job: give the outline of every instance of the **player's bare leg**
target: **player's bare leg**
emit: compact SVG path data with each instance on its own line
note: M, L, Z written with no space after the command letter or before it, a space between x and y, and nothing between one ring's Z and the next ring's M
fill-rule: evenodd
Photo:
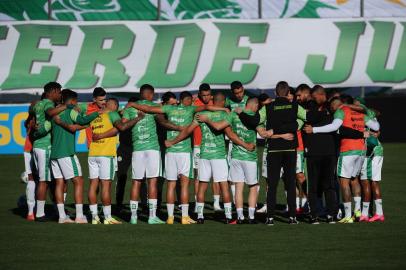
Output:
M368 180L363 180L361 181L362 191L362 195L363 199L362 206L362 213L360 218L360 222L368 222L369 220L369 209L371 198L371 194L370 181Z
M82 176L78 176L73 178L74 190L74 197L75 201L76 215L75 222L79 224L83 224L87 223L87 219L86 218L83 214L83 189L84 181Z
M296 200L296 208L297 214L302 214L303 212L303 210L307 201L307 197L305 192L303 188L303 185L306 180L304 173L297 173L296 176L297 195Z
M375 210L375 215L368 221L372 222L379 221L383 222L385 220L383 211L382 202L381 192L380 183L377 181L372 181L371 187L373 196L374 196Z
M178 181L169 181L168 179L167 184L167 195L166 193L167 201L167 214L168 212L167 224L173 224L174 222L174 210L175 198L176 182Z
M140 197L140 193L142 182L144 180L139 180L133 179L132 184L130 195L130 204L131 216L130 223L133 224L137 224L138 214L137 214L139 203Z
M72 220L66 215L64 207L64 192L65 182L63 178L57 178L59 179L55 179L55 199L57 206L59 217L59 223L74 223L74 221Z
M48 186L48 182L44 181L39 181L37 187L37 196L36 194L37 200L37 210L36 217L37 219L45 216L45 212L44 209L45 205L46 197Z
M235 187L235 205L237 213L237 219L238 217L237 223L242 224L244 220L243 207L243 198L244 182L236 182L234 183Z
M91 212L92 218L92 224L100 224L100 220L98 216L97 197L98 188L99 184L99 179L97 178L93 178L95 179L90 179L90 184L88 192L88 196L89 206Z
M101 180L101 197L103 206L104 220L104 224L108 225L115 224L121 224L121 222L114 219L111 215L111 189L112 181L110 180Z
M35 194L36 184L34 180L34 178L32 174L27 174L28 180L26 188L26 196L28 209L27 216L27 220L31 221L35 220L34 212L35 202Z
M199 187L197 197L197 212L198 216L197 223L199 224L203 224L204 222L204 217L203 213L204 211L204 206L205 194L207 190L208 186L208 182L199 181Z
M257 203L258 197L259 191L258 193L258 188L259 184L255 184L257 185L251 185L249 186L248 205L249 208L248 209L249 220L250 224L256 224L255 217L255 211Z
M345 217L341 220L339 221L342 223L351 223L353 222L351 217L352 213L351 204L351 187L350 183L351 179L341 177L340 180L340 187L342 195L342 199L344 207L344 211Z
M153 178L148 178L148 198L149 212L149 216L148 223L151 224L163 224L165 223L156 216L157 206L157 198L158 194L157 183L157 178L155 177Z
M221 193L223 197L224 207L225 218L227 219L225 221L228 225L228 223L232 223L232 212L231 197L229 189L228 181L221 181L223 182L219 182Z

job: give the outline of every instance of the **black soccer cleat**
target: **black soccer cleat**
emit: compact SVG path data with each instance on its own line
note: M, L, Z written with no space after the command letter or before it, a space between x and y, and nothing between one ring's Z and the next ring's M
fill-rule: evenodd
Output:
M273 226L275 223L274 224L274 219L272 218L267 218L265 224L269 226Z
M254 219L249 219L248 222L250 224L258 224L258 222Z
M204 218L198 218L197 220L197 224L204 224Z
M291 217L290 216L288 224L289 223L290 225L294 225L299 224L299 223L296 218L297 217Z
M328 215L327 218L327 220L326 220L328 224L335 224L337 220L335 220L337 219L333 216Z
M309 219L309 223L315 225L319 224L319 221L318 217L310 217Z
M240 224L245 224L245 220L243 219L237 219L237 224L242 225Z
M40 222L49 222L51 219L48 217L44 215L45 216L40 217L36 217L35 220L35 221Z

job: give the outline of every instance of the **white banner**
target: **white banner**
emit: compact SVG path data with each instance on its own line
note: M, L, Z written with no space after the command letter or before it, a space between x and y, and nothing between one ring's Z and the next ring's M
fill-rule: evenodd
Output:
M45 21L0 23L0 92L38 92L47 81L58 81L64 86L82 92L91 92L95 86L102 86L112 92L135 91L144 83L151 83L159 91L196 90L202 82L210 83L213 88L228 88L231 81L239 80L252 89L268 89L274 87L279 80L287 80L293 87L301 83L320 84L329 87L374 86L393 86L399 88L406 87L406 18L384 19L367 20L355 19L300 19L278 20L199 20L176 22L61 22Z

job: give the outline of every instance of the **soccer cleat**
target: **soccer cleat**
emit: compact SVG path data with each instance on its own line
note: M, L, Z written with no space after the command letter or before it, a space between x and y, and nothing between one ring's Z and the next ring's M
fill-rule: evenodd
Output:
M122 224L122 222L115 219L116 218L111 217L106 219L105 219L103 223L106 225L109 225Z
M359 222L368 222L369 221L369 217L367 216L361 215L360 220L359 218Z
M256 211L258 213L267 213L267 206L265 203L261 208Z
M197 224L204 224L204 218L198 218L197 220Z
M258 224L258 222L254 219L250 219L249 218L248 223L252 225L254 224Z
M131 217L130 220L130 224L135 225L137 224L137 217Z
M35 217L34 214L28 214L26 218L27 221L35 221Z
M369 219L369 222L378 222L376 221L380 222L384 222L385 218L384 219L384 215L379 215L375 214L372 218Z
M242 225L240 224L245 224L245 220L243 219L238 218L236 222L237 224Z
M333 216L327 215L327 223L330 224L335 224L336 222L336 220Z
M87 218L83 216L83 217L76 218L75 221L76 224L87 224L88 222Z
M46 216L44 215L45 216L37 217L36 216L35 221L40 222L47 222L51 220Z
M175 224L174 223L174 216L169 216L167 219L166 224L171 225Z
M358 222L360 221L361 213L362 212L358 210L354 212L354 216L352 217L353 221Z
M148 220L148 224L152 225L161 224L165 224L167 223L163 221L157 217L150 217Z
M68 217L63 218L59 218L58 223L61 224L70 224L75 223L74 221L67 216Z
M352 218L353 217L345 217L337 222L340 222L338 223L346 224L350 224L354 222Z
M235 220L231 218L226 218L224 222L226 224L233 225L237 224L237 220Z
M97 216L96 216L92 218L91 224L95 225L100 224L101 224L100 218Z
M219 204L218 203L214 203L213 206L214 211L217 211L215 212L219 211L223 211L223 210Z
M319 219L316 217L310 217L309 222L310 224L315 225L319 224Z
M188 216L184 216L186 217L182 217L181 222L181 224L185 225L192 224L196 224L196 221L192 219Z
M266 222L264 223L269 226L273 226L275 223L274 224L274 219L272 218L267 218Z
M294 225L299 224L299 223L296 218L297 217L289 217L289 222L287 222L291 225Z

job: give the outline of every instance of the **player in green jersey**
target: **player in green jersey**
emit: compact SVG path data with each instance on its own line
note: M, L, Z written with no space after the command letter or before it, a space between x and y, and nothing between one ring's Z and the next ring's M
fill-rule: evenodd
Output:
M51 132L50 134L51 125L50 121L52 117L67 109L66 105L55 107L55 104L59 103L61 98L61 85L56 82L49 82L44 87L45 98L36 103L33 109L35 114L37 130L34 132L33 155L35 164L39 177L39 181L37 189L37 204L36 221L47 221L44 210L45 206L46 194L48 188L48 184L51 180L50 165L51 141Z
M53 117L51 135L52 133L51 156L50 155L52 172L56 182L55 191L55 198L59 215L59 223L87 223L86 217L83 214L83 180L81 168L79 161L75 153L75 135L76 131L82 129L93 120L99 116L99 112L95 112L89 115L85 116L80 115L77 111L70 107L57 115ZM74 194L76 210L76 218L74 222L66 215L64 207L64 194L65 181L72 179L74 186ZM67 106L77 106L77 93L69 89L63 89L62 94L63 104Z

